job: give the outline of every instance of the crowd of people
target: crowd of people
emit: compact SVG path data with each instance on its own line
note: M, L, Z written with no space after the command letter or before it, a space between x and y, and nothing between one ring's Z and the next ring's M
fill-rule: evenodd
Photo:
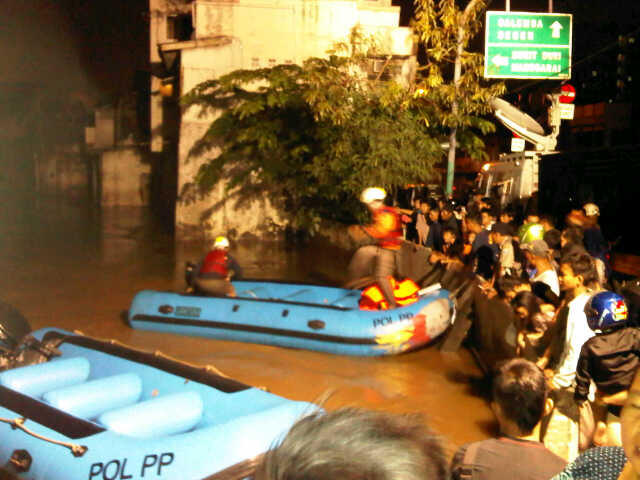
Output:
M539 439L544 420L554 406L543 371L531 361L515 357L501 365L494 374L491 405L499 424L501 436L464 445L458 449L450 463L442 437L432 430L420 415L378 412L357 408L344 408L330 412L315 412L299 420L282 440L272 447L259 462L254 476L255 480L331 480L335 479L366 480L434 480L483 479L570 480L637 480L640 476L640 409L637 402L640 398L640 375L636 375L628 389L628 397L621 411L622 446L601 446L588 449L569 463L546 448Z
M622 449L624 434L621 430L621 412L639 364L640 331L631 319L624 297L611 290L608 245L599 225L599 208L592 202L572 211L561 221L533 211L518 215L515 209L475 194L464 207L445 200L415 198L411 210L398 211L394 225L396 232L401 218L404 225L405 239L429 249L429 262L474 277L483 296L501 303L510 314L502 341L512 346L512 359L499 368L494 379L492 407L500 425L500 437L464 446L454 455L450 470L453 478L520 478L547 479L558 473L559 478L601 478L596 475L573 476L593 464L593 457L613 455L613 466L602 478L616 478L627 461ZM367 203L378 229L368 233L372 238L388 240L391 230L383 230L379 221L384 195L379 194L374 204ZM384 248L388 258L390 248L379 242L369 247L370 256ZM386 261L385 275L391 275L390 261ZM381 275L375 275L377 281L384 281ZM603 449L593 453L592 446Z
M566 460L572 460L583 450L594 445L621 445L619 415L634 374L639 364L640 332L630 318L625 298L612 290L610 281L609 248L599 225L599 208L592 202L572 211L558 224L553 217L530 211L518 223L515 209L498 205L476 193L464 208L442 201L420 201L407 226L407 238L432 249L429 261L442 263L446 268L469 272L474 275L486 297L502 302L512 319L504 332L504 343L513 347L513 356L530 361L543 370L555 407L544 423L541 437L549 448ZM425 230L419 215L426 215L426 235L413 235L419 224ZM435 210L440 216L430 214Z
M372 214L372 224L356 228L374 241L358 249L349 267L350 279L375 279L387 300L388 309L397 306L388 279L396 273L401 242L410 241L429 249L429 262L475 279L480 295L502 305L508 327L504 329L503 342L512 348L510 358L498 364L493 377L491 405L501 430L499 437L461 446L448 463L438 437L417 418L350 409L314 414L298 422L279 446L267 454L255 478L290 480L336 478L365 479L513 479L617 479L640 478L640 418L637 399L640 394L640 378L633 380L640 364L640 332L623 296L611 287L608 245L599 225L599 208L591 202L571 212L561 221L529 210L525 216L476 193L464 207L442 199L414 199L413 210L401 210L385 205L386 192L380 188L367 188L360 198Z

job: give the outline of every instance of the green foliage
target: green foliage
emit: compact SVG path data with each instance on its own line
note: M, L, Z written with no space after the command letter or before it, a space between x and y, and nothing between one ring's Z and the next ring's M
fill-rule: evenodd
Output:
M416 97L418 102L428 103L443 127L457 129L458 140L461 148L473 158L481 158L485 157L484 144L478 134L485 135L495 130L494 124L482 117L490 113L489 100L504 93L505 89L503 82L492 82L483 79L484 55L469 50L471 42L481 30L487 3L483 0L465 0L466 7L461 11L454 0L415 0L416 17L413 23L414 30L425 47L427 62L419 70L416 87L426 93ZM453 81L456 58L459 54L460 64L460 77L457 83Z
M351 222L365 213L357 198L365 186L381 186L392 192L408 184L430 183L439 176L435 167L445 156L441 146L451 126L461 127L460 146L475 156L483 155L484 144L474 132L487 133L494 127L480 116L486 109L488 96L500 88L481 86L476 75L483 62L477 54L465 54L463 77L458 89L446 81L446 67L455 48L448 30L429 34L426 29L440 23L454 30L458 15L451 9L431 9L431 1L421 0L416 28L419 37L428 44L430 60L418 82L425 93L416 96L414 86L408 87L395 81L372 78L364 73L370 57L383 58L375 38L364 38L358 29L354 29L348 44L337 45L327 58L309 58L301 65L282 65L254 70L238 70L219 78L201 83L182 99L184 108L201 108L201 114L214 118L206 133L193 146L190 155L204 160L192 184L187 185L181 193L183 200L206 194L222 179L227 186L226 194L245 200L268 197L275 205L292 214L295 227L316 231L322 219ZM461 107L457 113L450 112L453 98L461 99Z
M295 226L314 231L323 219L351 222L364 212L358 201L360 191L366 186L375 185L393 190L406 184L430 181L435 174L433 165L442 158L440 131L428 127L424 111L413 107L410 91L393 81L375 82L356 72L365 58L356 52L349 56L332 55L327 58L309 58L302 66L284 65L255 70L239 70L199 85L182 99L185 108L199 106L203 115L219 113L207 131L192 148L191 155L200 157L208 152L221 153L202 163L194 183L181 192L183 200L194 194L206 194L223 178L227 183L227 194L247 200L267 194L276 205L293 214Z

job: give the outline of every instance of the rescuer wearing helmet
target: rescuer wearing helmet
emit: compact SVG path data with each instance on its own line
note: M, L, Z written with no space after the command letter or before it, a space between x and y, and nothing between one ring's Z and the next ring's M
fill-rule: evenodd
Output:
M397 304L389 278L397 271L397 261L396 257L401 245L403 232L400 215L395 208L384 205L383 201L386 197L386 191L378 187L371 187L363 190L360 197L361 202L367 206L373 217L372 224L356 228L374 241L373 245L361 246L354 255L348 268L349 280L348 284L355 284L360 279L373 276L380 287L390 308L395 308ZM349 233L356 238L361 236L351 228Z
M576 386L574 398L579 405L587 401L591 380L597 387L596 396L602 411L598 416L598 407L594 408L596 420L600 420L600 434L605 431L604 412L606 407L606 426L607 440L595 438L596 442L605 442L609 445L621 445L619 417L621 408L636 371L640 365L640 330L628 325L628 310L624 298L619 294L609 291L601 291L590 297L584 308L588 326L595 332L595 336L586 341L581 350L576 369Z
M219 236L215 238L212 250L207 254L201 263L194 281L196 288L201 292L213 295L219 295L236 296L235 290L231 282L232 277L240 278L242 274L241 268L232 256L228 253L229 249L229 240L223 236Z
M539 223L532 222L523 224L517 231L517 235L520 245L531 242L535 240L543 240L544 235L545 231L543 225Z

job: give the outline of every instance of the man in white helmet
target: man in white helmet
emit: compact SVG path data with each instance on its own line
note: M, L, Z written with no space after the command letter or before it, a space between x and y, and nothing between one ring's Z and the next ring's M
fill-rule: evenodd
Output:
M401 246L403 233L400 215L395 208L386 206L383 202L386 197L386 193L384 189L377 187L370 187L363 190L360 199L368 208L372 215L373 221L369 225L358 227L368 237L374 241L374 245L366 245L359 248L353 256L348 269L349 283L352 284L365 277L373 276L381 289L390 308L398 307L395 299L389 277L394 275L397 269L397 262L396 258ZM351 233L354 238L358 236L351 229Z
M227 238L223 236L217 236L214 241L213 248L205 257L198 268L194 283L198 291L212 295L220 295L235 296L236 292L231 282L232 277L240 278L242 274L242 270L236 261L229 253L229 242Z

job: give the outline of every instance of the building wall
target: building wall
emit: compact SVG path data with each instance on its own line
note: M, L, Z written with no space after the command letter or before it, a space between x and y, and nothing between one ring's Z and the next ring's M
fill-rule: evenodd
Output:
M46 195L60 196L74 200L86 201L88 198L105 206L143 206L149 204L151 168L149 162L145 161L145 153L137 147L119 147L100 151L96 150L83 152L72 149L60 149L37 159L35 163L35 182L38 193Z
M396 55L413 55L413 44L410 28L398 27L400 8L390 6L390 2L382 1L314 0L239 0L233 3L198 0L193 5L194 39L201 39L217 36L227 36L240 40L242 44L242 68L261 68L283 63L300 63L310 56L325 56L336 42L346 40L354 26L360 24L365 35L376 35L382 49Z
M398 27L400 8L391 6L390 0L274 0L196 1L176 7L176 0L150 0L151 18L151 63L162 61L154 45L160 44L180 53L179 85L182 96L200 82L240 69L264 68L284 63L301 63L310 56L324 56L338 41L347 41L353 26L360 25L364 34L376 34L382 49L397 58L407 60L401 69L406 79L416 71L413 40L410 29ZM263 235L277 226L282 227L286 222L286 214L276 210L268 199L257 200L246 205L239 205L232 195L225 194L225 187L221 184L204 199L193 197L179 199L175 207L176 233L178 237L202 233L212 236L224 232L233 232L238 236L248 232ZM186 185L190 184L204 159L214 157L217 152L209 152L205 158L195 158L189 154L194 142L202 136L214 118L210 116L200 116L196 108L182 112L178 145L178 193L183 192ZM166 38L167 16L188 12L189 7L194 30L188 41L172 42ZM161 104L156 97L152 101L152 132L161 132L162 117ZM152 139L152 151L163 148L163 139L157 133ZM152 92L158 90L159 78L152 80Z
M60 195L70 199L85 199L89 189L89 180L91 166L89 158L86 154L67 149L59 149L37 159L35 166L36 172L36 182L38 193L48 195Z
M100 169L100 175L102 182L102 186L100 203L104 206L143 206L149 203L149 192L151 169L149 163L144 163L142 153L137 147L121 148L104 151L101 156Z

